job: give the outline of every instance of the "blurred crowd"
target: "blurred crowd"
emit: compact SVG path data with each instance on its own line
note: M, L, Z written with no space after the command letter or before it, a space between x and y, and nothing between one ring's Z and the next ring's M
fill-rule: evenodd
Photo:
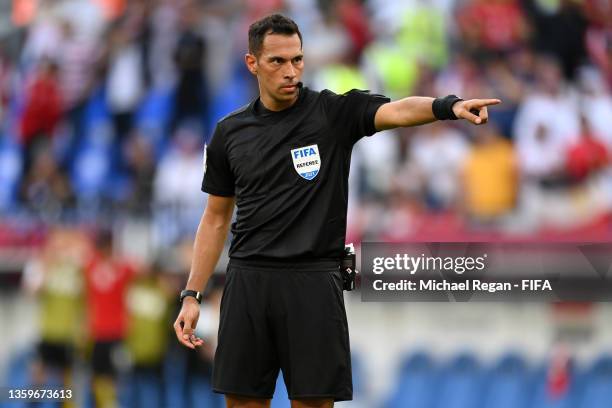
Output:
M218 119L257 96L256 82L243 66L248 24L263 15L279 11L294 18L303 32L306 58L305 85L344 92L357 87L397 98L413 95L458 95L463 98L496 97L504 102L490 109L490 124L478 127L443 121L428 126L384 132L355 145L348 238L400 240L416 235L523 234L534 235L585 228L607 233L612 202L611 154L612 82L612 4L590 0L464 0L412 1L370 0L169 1L51 0L13 2L11 28L4 29L0 41L0 211L7 219L19 215L47 223L111 221L121 216L151 220L160 245L172 244L193 233L206 198L199 190L203 172L202 150Z
M176 250L165 253L148 265L117 253L112 231L102 230L85 232L81 229L60 227L51 231L39 254L28 261L24 270L21 286L37 307L34 319L38 327L36 344L27 348L34 351L21 362L18 353L13 354L5 384L14 387L45 387L54 386L74 390L74 399L63 406L132 407L194 406L219 407L222 399L209 390L220 302L220 289L211 285L202 304L202 322L197 328L198 335L206 339L206 345L197 350L188 350L175 340L172 324L180 306L175 295L184 287L191 256L191 247L187 242Z

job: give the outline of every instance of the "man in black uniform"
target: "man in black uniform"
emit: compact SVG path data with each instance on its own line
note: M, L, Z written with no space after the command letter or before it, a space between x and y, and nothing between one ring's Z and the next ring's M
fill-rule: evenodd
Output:
M224 245L233 211L237 207L221 310L219 342L214 361L213 390L225 394L228 407L268 407L281 368L293 407L332 407L333 401L352 400L352 387L348 329L343 300L342 281L339 263L344 253L350 159L353 145L362 137L383 129L424 124L439 119L466 119L478 125L487 122L487 106L501 102L497 99L464 101L452 95L444 98L410 97L394 102L383 96L355 90L339 96L328 90L316 92L302 86L300 79L303 68L302 38L297 25L285 16L272 15L255 22L249 29L249 52L245 57L246 66L258 80L260 95L255 101L219 120L212 140L206 150L206 168L202 189L210 195L195 238L193 263L186 289L181 295L183 306L174 326L179 341L189 348L200 347L204 342L192 334L198 320L200 295L214 269Z

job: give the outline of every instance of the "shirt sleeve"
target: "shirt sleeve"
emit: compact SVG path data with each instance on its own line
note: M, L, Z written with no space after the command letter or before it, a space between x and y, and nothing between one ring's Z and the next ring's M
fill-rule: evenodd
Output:
M225 145L225 138L221 129L221 125L217 123L211 142L206 146L204 154L204 175L202 185L202 191L213 195L229 197L234 196L235 183L233 174L230 167Z
M342 143L346 145L351 146L364 136L370 136L376 133L374 117L379 107L384 104L390 102L389 98L385 96L377 94L372 94L368 91L354 89L343 94L339 95L327 90L322 91L328 122Z

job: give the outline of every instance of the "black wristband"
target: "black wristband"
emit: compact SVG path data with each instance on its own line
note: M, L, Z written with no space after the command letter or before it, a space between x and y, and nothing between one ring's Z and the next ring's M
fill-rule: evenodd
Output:
M180 294L180 298L179 302L182 303L184 298L188 296L194 297L197 301L197 302L201 304L202 296L201 292L196 291L192 290L182 290Z
M453 106L456 102L464 100L454 95L449 95L442 98L435 98L432 104L432 110L435 118L439 120L456 120L458 119L455 115L452 109Z

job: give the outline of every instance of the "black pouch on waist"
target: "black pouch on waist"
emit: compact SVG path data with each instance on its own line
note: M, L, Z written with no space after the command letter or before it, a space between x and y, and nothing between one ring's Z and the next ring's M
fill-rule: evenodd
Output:
M342 259L341 270L343 281L343 289L347 291L351 291L355 288L356 264L356 259L355 250L353 244L349 244L345 246L344 255Z

